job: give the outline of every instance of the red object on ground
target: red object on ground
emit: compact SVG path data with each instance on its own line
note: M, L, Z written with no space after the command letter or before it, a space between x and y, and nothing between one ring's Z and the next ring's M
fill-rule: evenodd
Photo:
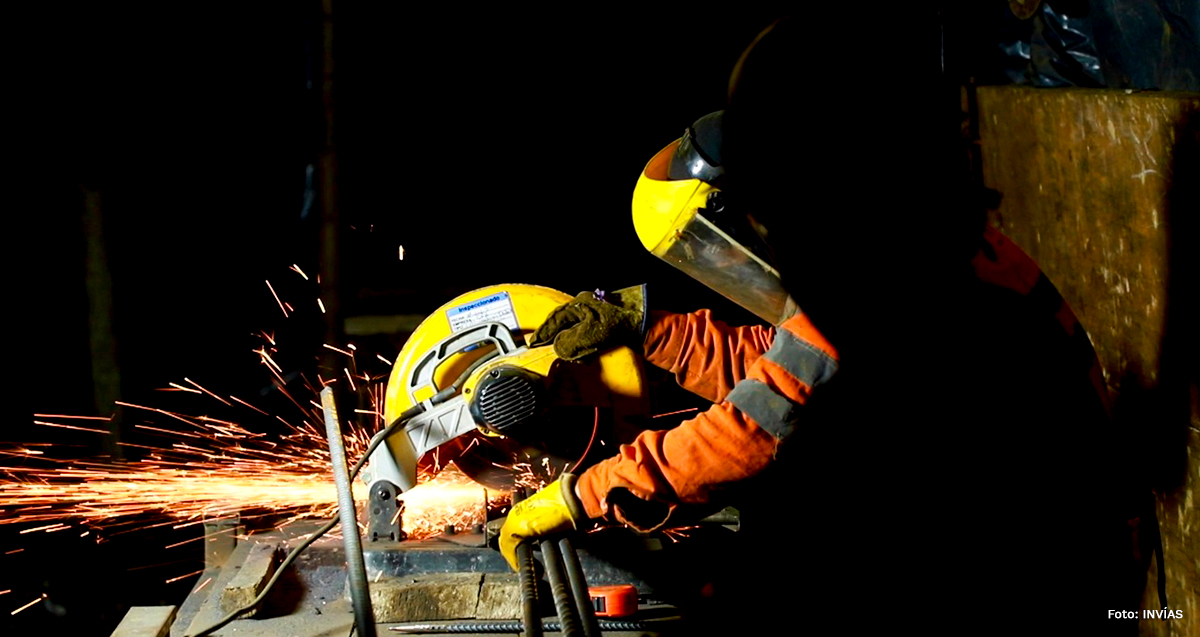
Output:
M631 585L618 585L589 587L588 592L597 616L602 617L627 617L638 611L638 596L637 589Z

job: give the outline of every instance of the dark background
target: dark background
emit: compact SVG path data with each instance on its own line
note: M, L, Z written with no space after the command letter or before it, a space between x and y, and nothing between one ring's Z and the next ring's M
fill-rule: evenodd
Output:
M770 7L510 10L389 7L339 1L324 20L319 2L236 5L57 6L32 20L15 22L21 117L13 126L32 137L34 150L17 156L30 178L31 204L11 205L6 271L17 284L6 300L24 319L11 336L19 411L8 419L3 443L53 443L46 455L60 459L116 454L138 460L136 448L116 448L109 437L31 425L35 413L113 416L120 441L159 445L164 441L134 428L145 416L113 405L114 400L237 419L249 427L278 434L278 423L192 395L157 391L187 377L223 395L238 395L275 414L293 413L252 350L263 345L262 329L278 340L277 359L288 376L337 373L321 343L344 345L343 319L362 315L426 315L459 293L504 281L540 284L571 292L649 282L653 308L685 312L706 306L730 322L755 320L643 250L629 220L633 186L643 165L696 118L724 106L729 73L742 49L780 12ZM876 77L913 71L914 95L935 75L939 38L947 47L948 102L958 109L958 83L1196 90L1194 25L1200 22L1186 1L1060 0L1019 21L1001 0L949 11L944 35L933 10L897 9L909 18L889 35L899 46L874 60L857 53L866 7L805 12L812 53L797 72L823 78L812 99L878 104L879 119L855 124L888 142L889 97L870 93ZM0 634L108 635L130 605L179 604L197 578L165 583L204 565L198 544L160 548L196 536L195 529L153 529L81 539L77 531L19 534L27 525L0 525L0 592ZM380 375L405 340L400 334L354 339L366 372ZM336 257L322 257L322 223L336 229ZM298 310L285 320L263 280ZM337 273L321 285L288 271L294 263L309 275ZM851 171L872 171L870 147ZM48 599L12 617L8 612L44 594ZM323 316L315 306L318 294L332 310ZM324 27L332 27L332 48L325 50Z
M137 449L113 447L111 437L30 425L37 413L115 416L122 442L163 444L132 425L148 420L112 399L225 418L224 406L199 396L156 391L187 377L220 394L234 394L285 416L290 408L271 388L270 375L251 350L264 344L259 329L274 335L285 372L317 371L327 338L341 323L318 311L315 299L340 296L339 318L368 314L427 314L460 292L499 282L530 282L569 291L651 282L654 307L683 311L707 306L733 321L747 316L645 252L633 231L629 213L633 186L644 163L698 117L723 107L730 70L742 49L776 16L771 9L723 11L720 19L694 12L492 11L387 9L361 3L336 3L333 16L333 149L328 148L322 92L322 25L319 5L301 2L248 9L239 5L66 8L42 21L25 47L36 145L34 206L19 212L10 272L22 283L11 302L27 318L18 352L20 411L8 420L5 442L50 442L47 455L63 459L118 453L137 460ZM0 632L35 629L45 634L108 635L130 605L179 604L197 578L164 582L204 566L198 542L168 550L159 548L195 536L197 530L163 528L79 538L80 530L18 535L28 524L0 526L0 553L0 610L10 611L46 592L49 599L17 614L0 611ZM321 152L333 151L337 167L338 289L306 281L287 269L295 263L313 279L320 270ZM404 338L399 336L358 344L392 360ZM244 411L233 415L249 427L271 431L275 423ZM263 280L298 310L285 320ZM307 166L314 166L315 200L305 206ZM89 300L88 263L92 263L91 293L111 300L110 311Z

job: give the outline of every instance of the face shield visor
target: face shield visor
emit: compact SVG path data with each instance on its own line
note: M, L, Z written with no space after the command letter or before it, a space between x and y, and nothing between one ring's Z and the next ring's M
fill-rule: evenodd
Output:
M797 312L797 307L784 288L778 272L770 263L769 252L745 214L726 208L719 187L721 170L714 171L711 158L703 155L696 146L705 139L690 128L687 134L652 157L638 180L633 199L634 224L641 243L653 254L771 324L777 324Z

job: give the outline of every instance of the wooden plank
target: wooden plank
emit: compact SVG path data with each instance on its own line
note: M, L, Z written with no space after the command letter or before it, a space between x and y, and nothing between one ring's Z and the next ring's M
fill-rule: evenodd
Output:
M248 605L261 593L267 582L274 574L279 561L278 546L272 542L253 545L237 573L223 589L221 600L221 610L228 613ZM243 618L254 616L258 609L252 609L239 616Z
M148 606L146 607L132 607L127 613L110 637L166 637L175 618L177 606Z
M1194 307L1200 284L1196 277L1196 255L1200 246L1200 94L1012 87L988 87L977 90L978 118L984 185L1003 194L1002 202L988 220L1034 257L1074 310L1092 338L1115 406L1118 424L1128 433L1130 462L1142 461L1141 473L1153 479L1166 556L1168 598L1172 607L1183 611L1183 620L1140 622L1143 635L1200 634L1200 533L1200 509L1194 499L1200 490L1200 365L1193 348L1200 319ZM1144 608L1160 608L1151 578L1143 603Z

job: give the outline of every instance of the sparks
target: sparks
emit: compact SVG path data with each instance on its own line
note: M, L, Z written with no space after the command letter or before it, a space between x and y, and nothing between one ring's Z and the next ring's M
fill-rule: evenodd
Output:
M282 369L264 349L252 350L259 355L263 364L268 366L273 372L282 373Z
M265 415L269 415L268 413L238 398L234 396L230 395L230 399L239 403L261 414Z
M186 377L183 383L169 383L171 391L208 395L231 410L216 417L191 415L123 401L116 404L139 413L124 411L126 423L152 438L143 445L117 441L121 447L141 450L141 458L118 463L108 458L64 460L30 448L39 443L0 443L0 457L19 458L17 466L0 466L0 525L20 524L19 535L71 530L82 538L94 535L98 543L110 536L156 528L194 529L211 520L238 514L244 519L267 519L276 528L304 519L328 519L337 515L336 493L330 486L328 444L321 423L321 410L303 395L292 395L272 354L279 355L273 335L263 331L264 345L254 351L276 380L275 386L300 413L273 414L230 394L227 399ZM502 506L508 495L491 494L452 465L443 469L437 461L432 471L423 466L417 477L418 486L404 494L403 526L410 538L419 539L439 534L448 524L465 528L484 523L489 506ZM385 387L380 379L345 367L343 372L354 391L361 382L370 398L370 409L354 410L370 417L344 424L347 456L360 457L383 418ZM108 430L58 422L71 419L113 421L113 417L36 414L35 424L82 432L112 435ZM256 431L239 422L244 416L270 422L271 430ZM332 381L317 375L317 388L304 377L303 388L314 393ZM368 485L356 480L353 489L355 500L365 501ZM359 348L350 343L343 349L326 344L327 348L353 358ZM201 541L212 536L197 532L194 538L168 545L168 549ZM287 318L290 306L282 302L268 279L267 286ZM199 571L164 580L168 584L203 573ZM379 354L375 356L390 367L393 363ZM12 614L37 604L37 599ZM5 552L11 555L25 550L19 548Z
M110 431L88 428L79 427L55 423L34 420L33 423L39 425L48 426L94 433L106 434L107 435L112 433Z
M319 298L318 297L317 302L319 307L322 314L326 313L325 307L321 299Z
M51 414L32 414L36 418L50 418L73 419L99 420L106 421L110 421L112 417L88 416L71 415Z
M217 400L228 406L231 406L231 403L202 387L193 381L185 377L184 381L192 385L201 391L211 396Z
M684 409L666 413L653 415L652 417L655 418L668 416L691 412L698 411L700 408L687 408L689 409Z
M283 304L280 300L278 296L275 292L268 279L266 283L272 294L275 299L279 305L286 319L288 317L288 313Z
M200 574L204 572L204 569L200 569L200 570L184 575L173 578L167 579L164 583L168 584Z
M302 276L306 281L309 280L306 274L300 269L298 265L293 264L290 269L296 272Z
M349 357L353 357L353 354L351 352L332 346L328 344L323 344L323 348L324 347L337 352L345 355Z
M390 361L379 354L376 354L376 357L390 367L394 364Z
M474 482L454 466L450 465L430 480L420 484L400 496L404 503L403 518L403 527L411 539L421 539L440 534L447 525L453 525L457 528L466 528L486 522L486 510L488 506L499 506L507 501L507 495L489 494L484 487Z
M336 515L336 499L328 478L328 451L323 434L305 418L298 426L276 416L288 429L281 443L270 441L232 421L204 416L190 417L151 407L123 402L123 406L166 416L191 427L190 431L140 424L134 426L163 436L169 443L162 446L132 445L150 452L143 460L128 462L47 459L49 467L9 467L0 485L0 524L35 524L19 533L56 532L82 526L114 534L163 526L182 528L237 513L248 519L268 513L278 516L279 527L300 519L327 518ZM414 540L434 535L450 523L465 528L485 521L487 505L485 491L451 465L434 477L423 471L418 477L419 486L405 494L404 528ZM348 422L347 453L361 455L371 434ZM357 500L365 500L367 485L357 481L353 492ZM148 514L165 516L162 523L146 524L138 519ZM381 412L362 410L379 419Z
M404 258L404 249L402 245L400 245L399 248L399 260L403 260Z
M46 598L46 594L42 594L42 595L30 602L13 611L11 611L10 615L15 615L24 610L32 606Z
M691 532L701 527L693 525L692 526L669 528L661 529L662 533L673 542L679 542L680 538L687 538Z

